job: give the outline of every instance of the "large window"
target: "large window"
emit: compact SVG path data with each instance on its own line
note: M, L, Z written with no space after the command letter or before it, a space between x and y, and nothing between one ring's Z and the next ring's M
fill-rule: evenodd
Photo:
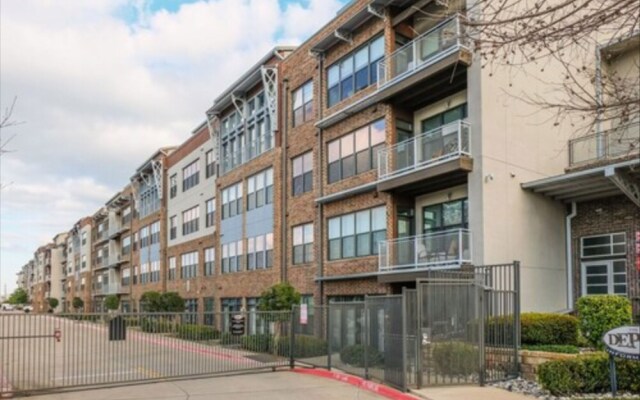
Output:
M182 218L183 222L182 227L182 234L186 235L190 234L199 230L199 206L195 206L187 210L182 213Z
M437 232L460 228L468 228L468 201L467 198L423 207L423 233Z
M273 233L268 233L268 234L252 237L247 239L247 269L251 270L269 268L273 266Z
M171 216L169 222L169 227L170 239L175 239L177 235L177 216L173 215L175 216Z
M123 210L122 215L122 224L125 225L129 224L131 222L132 218L132 211L130 206L128 206Z
M626 262L625 258L617 260L593 261L587 261L582 263L582 279L583 295L589 295L610 294L625 295L627 292L627 285Z
M170 184L169 182L170 190L170 198L174 198L176 196L177 192L177 176L178 175L174 174L170 176Z
M313 229L313 223L301 225L293 227L293 264L300 264L313 262L313 240L314 236Z
M150 230L149 226L146 226L141 228L139 232L140 236L140 247L141 249L146 247L150 245L149 230Z
M313 81L310 80L293 92L293 126L297 126L313 118Z
M131 251L131 237L130 235L128 236L123 237L122 241L122 245L121 254L124 256L128 255Z
M182 190L185 191L198 184L199 182L199 171L200 169L199 158L191 163L187 166L183 168L183 181L182 186L183 184Z
M160 261L152 261L150 264L150 282L159 282L160 280Z
M242 183L240 182L222 190L222 219L230 218L242 213L242 198L243 194L242 187Z
M141 284L145 284L149 282L149 263L142 263L141 265L140 282Z
M273 169L270 168L247 178L247 210L250 210L261 207L267 204L273 203Z
M198 316L197 314L198 310L198 299L185 299L185 313L183 316L182 320L184 324L197 324Z
M383 205L382 207L365 210L328 219L329 259L332 260L372 255L378 253L378 243L386 238L386 209Z
M385 146L385 122L383 118L368 125L328 143L328 183L333 183L350 177L372 169L377 167L377 151Z
M205 155L206 161L206 178L208 178L214 175L215 173L215 161L214 154L213 150L208 150Z
M238 241L229 243L222 245L222 274L229 273L238 272L242 270L242 261L244 252L243 247L243 240Z
M193 252L185 253L181 255L181 279L187 279L194 278L197 276L198 262L198 251Z
M313 152L310 151L292 159L293 173L293 186L292 184L293 195L296 196L312 190L313 188Z
M215 223L215 198L206 201L206 227L210 227L214 225Z
M204 271L204 275L207 276L211 276L214 274L215 268L215 249L216 248L212 247L210 248L206 248L204 251L205 262L204 267L205 267Z
M426 132L435 129L453 122L467 118L467 104L465 103L433 116L421 121L422 132Z
M150 225L150 245L157 244L160 242L160 221L156 221Z
M176 257L170 257L168 260L169 267L168 270L168 280L172 281L176 279L176 265L177 267L176 261Z
M130 277L131 271L129 268L125 268L122 270L121 285L124 286L129 286L130 284Z
M384 36L379 36L366 44L359 49L335 63L327 69L328 107L331 107L341 101L351 96L355 93L377 82L378 78L377 73L377 67L378 63L384 56Z
M626 253L626 233L615 233L613 234L609 234L585 237L581 238L581 258L590 258L616 256L624 256Z

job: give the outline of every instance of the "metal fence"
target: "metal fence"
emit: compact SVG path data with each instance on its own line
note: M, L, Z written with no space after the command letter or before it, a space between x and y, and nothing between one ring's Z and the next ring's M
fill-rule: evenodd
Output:
M0 394L21 394L85 386L101 386L134 382L277 368L290 366L291 312L251 312L247 313L162 313L123 314L118 316L111 314L74 314L44 315L6 314L0 316Z

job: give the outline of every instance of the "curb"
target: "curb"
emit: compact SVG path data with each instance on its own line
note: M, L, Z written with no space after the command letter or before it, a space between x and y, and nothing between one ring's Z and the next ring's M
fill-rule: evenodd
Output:
M316 369L298 368L292 368L292 372L336 380L362 389L374 393L391 400L415 400L418 398L387 386L363 379L359 377L338 372L321 369Z

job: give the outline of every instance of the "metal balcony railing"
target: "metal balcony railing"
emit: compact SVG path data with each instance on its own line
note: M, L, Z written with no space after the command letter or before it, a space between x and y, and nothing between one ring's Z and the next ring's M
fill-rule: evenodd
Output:
M467 122L460 120L423 133L405 141L381 149L378 153L378 176L380 180L413 171L430 167L444 161L464 155L470 156L470 126Z
M108 265L110 266L112 266L116 265L122 261L122 256L119 254L109 254L108 259Z
M126 289L123 289L121 285L118 283L109 283L107 284L96 285L94 289L94 293L98 295L107 295L118 294L122 293L126 291Z
M628 155L635 155L640 153L640 122L633 122L602 132L574 139L569 141L569 163L571 167L604 160L609 160L627 156Z
M379 243L379 273L404 272L409 272L420 270L457 268L466 263L471 263L471 232L467 229L456 229L452 230L383 241Z
M457 14L434 27L403 46L381 60L378 65L378 88L400 80L423 68L433 64L447 56L466 47L462 35L461 15Z

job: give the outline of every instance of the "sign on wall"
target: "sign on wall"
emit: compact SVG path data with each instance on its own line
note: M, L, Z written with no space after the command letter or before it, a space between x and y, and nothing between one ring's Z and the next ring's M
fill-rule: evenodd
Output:
M623 326L611 330L606 333L603 338L603 341L606 347L606 351L613 356L635 360L640 360L640 326Z
M244 315L240 314L233 314L230 316L231 320L230 330L232 335L237 336L243 335L245 332L245 319Z
M300 324L302 325L306 325L308 321L308 308L307 304L301 304L300 309Z

